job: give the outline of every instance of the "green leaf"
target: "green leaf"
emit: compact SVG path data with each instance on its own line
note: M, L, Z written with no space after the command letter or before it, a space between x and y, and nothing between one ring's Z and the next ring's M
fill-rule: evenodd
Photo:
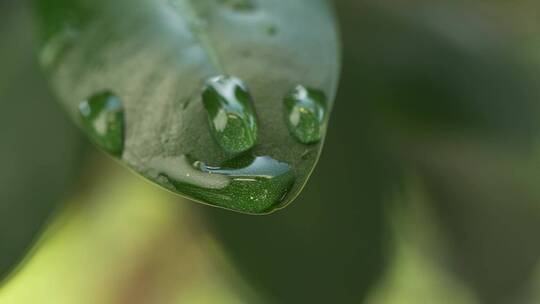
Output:
M3 42L0 46L0 64L2 71L0 78L0 134L2 149L0 149L0 222L0 282L13 271L30 249L66 194L81 164L81 141L77 133L69 127L69 121L56 104L42 77L40 77L39 69L32 53L32 38L29 32L31 23L21 4L13 3L4 10L0 10L0 32Z
M203 203L247 213L259 214L268 213L286 206L299 194L316 164L323 145L325 132L337 87L339 71L339 43L332 7L324 0L279 1L259 0L197 0L137 1L37 0L44 41L40 55L42 64L69 115L86 130L95 142L138 173L172 191ZM294 107L298 111L327 110L319 121L299 122L300 134L320 133L320 141L304 145L289 127L285 100L298 85L319 92L319 96L326 96L325 107ZM106 94L121 102L123 114L118 113L118 107L93 107L105 112L90 113L88 103ZM123 142L121 153L117 153L119 141Z

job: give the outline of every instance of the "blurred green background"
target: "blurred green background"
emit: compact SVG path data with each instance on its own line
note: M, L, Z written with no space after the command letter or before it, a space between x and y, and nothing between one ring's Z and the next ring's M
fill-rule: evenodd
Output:
M0 209L0 274L12 273L0 286L0 303L115 303L291 303L446 304L540 303L540 123L540 5L533 1L440 1L334 0L342 32L344 52L342 79L324 153L317 170L298 201L285 210L266 217L252 217L203 206L177 198L140 179L86 143L76 128L66 120L38 67L31 7L26 1L6 0L0 1ZM31 253L15 270L12 266L25 251Z

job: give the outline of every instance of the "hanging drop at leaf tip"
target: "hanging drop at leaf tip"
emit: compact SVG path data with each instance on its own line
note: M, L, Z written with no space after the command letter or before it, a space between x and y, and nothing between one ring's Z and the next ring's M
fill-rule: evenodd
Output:
M247 153L217 165L207 164L188 155L184 155L177 157L157 158L148 165L154 169L148 176L163 186L175 192L212 205L250 214L264 214L274 210L283 204L296 180L295 173L289 164L276 160L269 156L254 156Z

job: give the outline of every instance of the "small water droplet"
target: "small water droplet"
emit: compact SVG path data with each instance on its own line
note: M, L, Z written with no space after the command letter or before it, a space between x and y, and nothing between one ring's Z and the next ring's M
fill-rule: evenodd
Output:
M284 100L284 107L286 122L290 131L299 142L307 144L317 143L322 137L325 129L326 113L326 96L322 91L311 89L301 86L297 86Z
M256 144L258 136L258 126L251 96L245 84L238 78L227 76L218 76L208 80L203 91L203 103L208 115L211 133L222 149L229 153L238 153L246 151L250 149Z
M79 112L82 121L82 125L94 142L111 154L115 156L120 157L123 151L124 143L124 110L120 99L110 92L106 91L91 96L89 99L82 102L79 107Z
M186 156L154 159L148 164L154 171L150 176L155 180L167 187L173 186L175 191L200 201L213 205L248 213L264 213L269 212L280 206L294 184L295 180L295 174L289 165L278 161L268 156L259 157L244 155L225 162L219 166L211 166ZM166 176L166 182L159 180Z

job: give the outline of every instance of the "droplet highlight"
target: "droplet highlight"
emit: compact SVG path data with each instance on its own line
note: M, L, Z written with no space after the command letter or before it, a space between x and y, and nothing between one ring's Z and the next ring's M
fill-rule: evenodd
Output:
M287 124L291 134L300 142L304 144L312 144L320 141L324 133L326 126L327 99L325 95L322 91L308 88L301 86L297 86L292 92L285 97L284 102L284 113Z
M218 76L208 80L203 90L202 98L204 106L208 115L210 130L214 138L223 150L229 153L239 153L244 152L250 149L256 144L258 136L258 126L253 104L252 98L245 84L238 78L227 76Z
M110 92L106 91L93 95L89 99L82 102L79 107L79 112L82 122L82 126L96 144L109 153L117 157L122 156L124 145L124 111L123 106L119 98Z
M255 156L245 155L225 162L218 166L214 166L195 160L188 156L183 155L175 157L153 159L148 166L153 168L150 177L154 180L173 191L205 203L241 212L255 214L268 213L282 205L285 201L296 180L294 172L288 164L276 160L268 156Z

